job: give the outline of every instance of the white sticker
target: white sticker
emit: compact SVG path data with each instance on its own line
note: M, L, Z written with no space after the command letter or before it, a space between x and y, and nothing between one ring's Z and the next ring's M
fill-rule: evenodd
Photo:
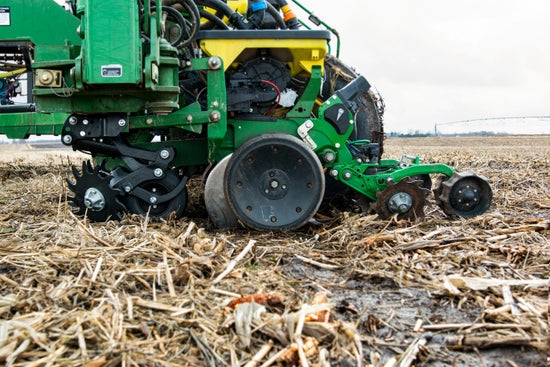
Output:
M108 64L110 65L105 65L101 66L101 76L105 78L118 78L122 77L122 65L118 64Z
M10 8L9 6L0 6L0 26L9 26L11 25Z

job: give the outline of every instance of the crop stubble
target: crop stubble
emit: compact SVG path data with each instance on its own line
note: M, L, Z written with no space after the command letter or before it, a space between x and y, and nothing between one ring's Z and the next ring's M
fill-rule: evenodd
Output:
M222 232L210 229L198 189L190 189L190 217L157 223L128 215L122 222L90 223L73 215L65 202L71 163L79 167L82 156L69 152L25 146L3 147L0 166L0 363L13 366L42 365L89 366L261 366L275 365L326 366L542 366L547 364L548 334L548 282L550 255L550 135L497 137L387 139L385 157L420 154L428 162L446 163L460 170L472 169L488 178L494 190L494 204L486 214L472 219L446 218L430 198L424 222L379 221L374 215L325 210L332 220L322 226L309 225L294 233L257 233L242 229Z

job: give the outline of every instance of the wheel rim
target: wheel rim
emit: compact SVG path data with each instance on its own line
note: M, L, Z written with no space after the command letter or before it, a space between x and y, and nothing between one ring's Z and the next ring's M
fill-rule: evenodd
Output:
M321 164L314 152L301 141L293 136L281 134L267 134L251 139L234 152L228 164L224 180L226 196L231 207L238 218L249 227L259 230L290 230L299 228L309 221L319 208L324 192L325 182Z

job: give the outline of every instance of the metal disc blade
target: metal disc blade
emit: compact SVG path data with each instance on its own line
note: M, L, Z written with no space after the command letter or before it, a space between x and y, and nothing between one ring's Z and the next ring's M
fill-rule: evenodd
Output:
M211 171L206 181L204 195L205 205L209 216L215 227L221 229L228 229L238 227L238 221L237 217L231 208L225 194L224 183L224 178L226 167L232 155L228 155L219 162Z

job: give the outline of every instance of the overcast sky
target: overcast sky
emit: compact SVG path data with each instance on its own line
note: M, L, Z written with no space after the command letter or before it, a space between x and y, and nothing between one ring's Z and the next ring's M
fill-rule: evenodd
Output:
M456 121L498 117L533 116L550 116L550 0L465 0L455 1L433 0L298 0L341 34L342 42L340 58L367 78L380 92L386 103L385 128L386 132L433 131L436 124L447 124ZM546 127L546 133L550 133L550 119L542 120L504 121L508 125L527 131L529 126ZM491 121L472 123L489 125ZM300 9L289 1L295 11Z
M550 0L469 0L453 1L431 0L300 0L341 34L342 42L340 58L367 78L381 93L386 103L385 131L433 131L434 125L456 121L506 116L550 116ZM550 134L550 118L544 122Z

